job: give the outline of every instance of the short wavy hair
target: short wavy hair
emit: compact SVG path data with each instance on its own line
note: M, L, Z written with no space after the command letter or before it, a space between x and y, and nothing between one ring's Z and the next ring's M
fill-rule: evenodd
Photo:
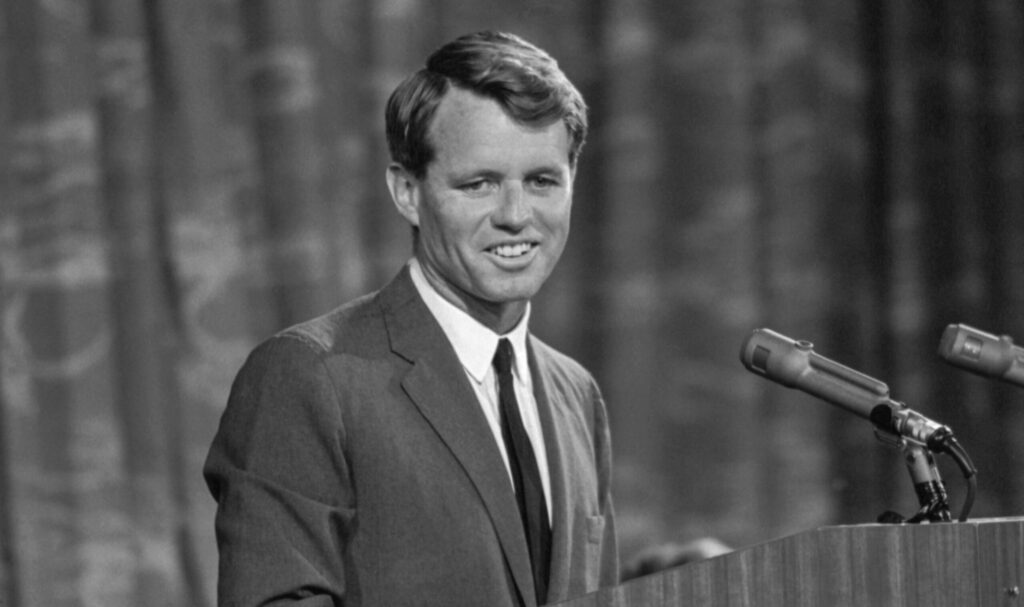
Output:
M425 67L406 78L391 94L385 110L386 137L391 160L422 179L436 152L428 137L429 128L440 102L452 86L495 100L511 118L522 124L545 125L559 119L566 125L570 140L569 163L575 167L588 133L587 107L581 94L560 69L556 60L543 50L515 35L503 32L483 31L460 37L441 47L429 56Z

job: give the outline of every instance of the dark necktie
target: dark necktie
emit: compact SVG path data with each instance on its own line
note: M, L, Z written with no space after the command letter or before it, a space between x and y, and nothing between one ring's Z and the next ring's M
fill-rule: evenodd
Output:
M508 339L500 339L493 363L498 379L502 433L510 465L515 491L530 554L538 605L543 604L546 600L550 559L551 535L545 498L537 461L528 435L523 424L514 390L512 371L513 349Z

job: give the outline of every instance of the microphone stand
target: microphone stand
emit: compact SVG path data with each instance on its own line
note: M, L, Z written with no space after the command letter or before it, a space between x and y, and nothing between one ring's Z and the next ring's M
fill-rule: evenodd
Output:
M963 473L967 488L958 521L963 522L967 520L976 492L976 477L977 471L968 455L947 426L928 425L928 419L911 416L913 412L900 403L883 403L871 410L870 419L874 423L876 436L883 442L896 446L903 451L921 506L921 511L907 522L918 522L925 520L932 522L950 521L945 490L934 462L932 451L945 453L952 457ZM898 514L887 512L879 517L879 522L905 522Z
M888 511L878 517L878 522L891 523L950 522L952 518L945 486L941 478L932 453L925 445L914 440L880 431L876 429L876 436L879 441L899 449L903 456L921 507L916 514L909 519L905 519L897 513Z

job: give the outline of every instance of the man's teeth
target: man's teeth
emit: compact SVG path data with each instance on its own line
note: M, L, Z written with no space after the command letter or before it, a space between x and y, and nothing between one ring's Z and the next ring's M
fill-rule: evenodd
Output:
M494 248L495 254L502 257L518 257L528 252L532 247L532 245L528 243L517 243L519 244L501 245Z

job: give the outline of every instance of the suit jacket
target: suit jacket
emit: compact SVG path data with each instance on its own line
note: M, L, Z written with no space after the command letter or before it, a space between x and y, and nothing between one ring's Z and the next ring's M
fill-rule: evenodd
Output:
M504 607L535 604L528 550L509 477L494 438L452 346L418 294L405 268L387 287L313 320L288 329L257 346L238 373L203 472L218 504L216 530L220 556L218 595L222 606L272 605L297 601L303 605L443 606ZM606 409L595 381L581 366L530 335L528 342L530 363L549 460L552 509L552 556L548 602L556 602L617 583L618 562L611 495L611 457Z

